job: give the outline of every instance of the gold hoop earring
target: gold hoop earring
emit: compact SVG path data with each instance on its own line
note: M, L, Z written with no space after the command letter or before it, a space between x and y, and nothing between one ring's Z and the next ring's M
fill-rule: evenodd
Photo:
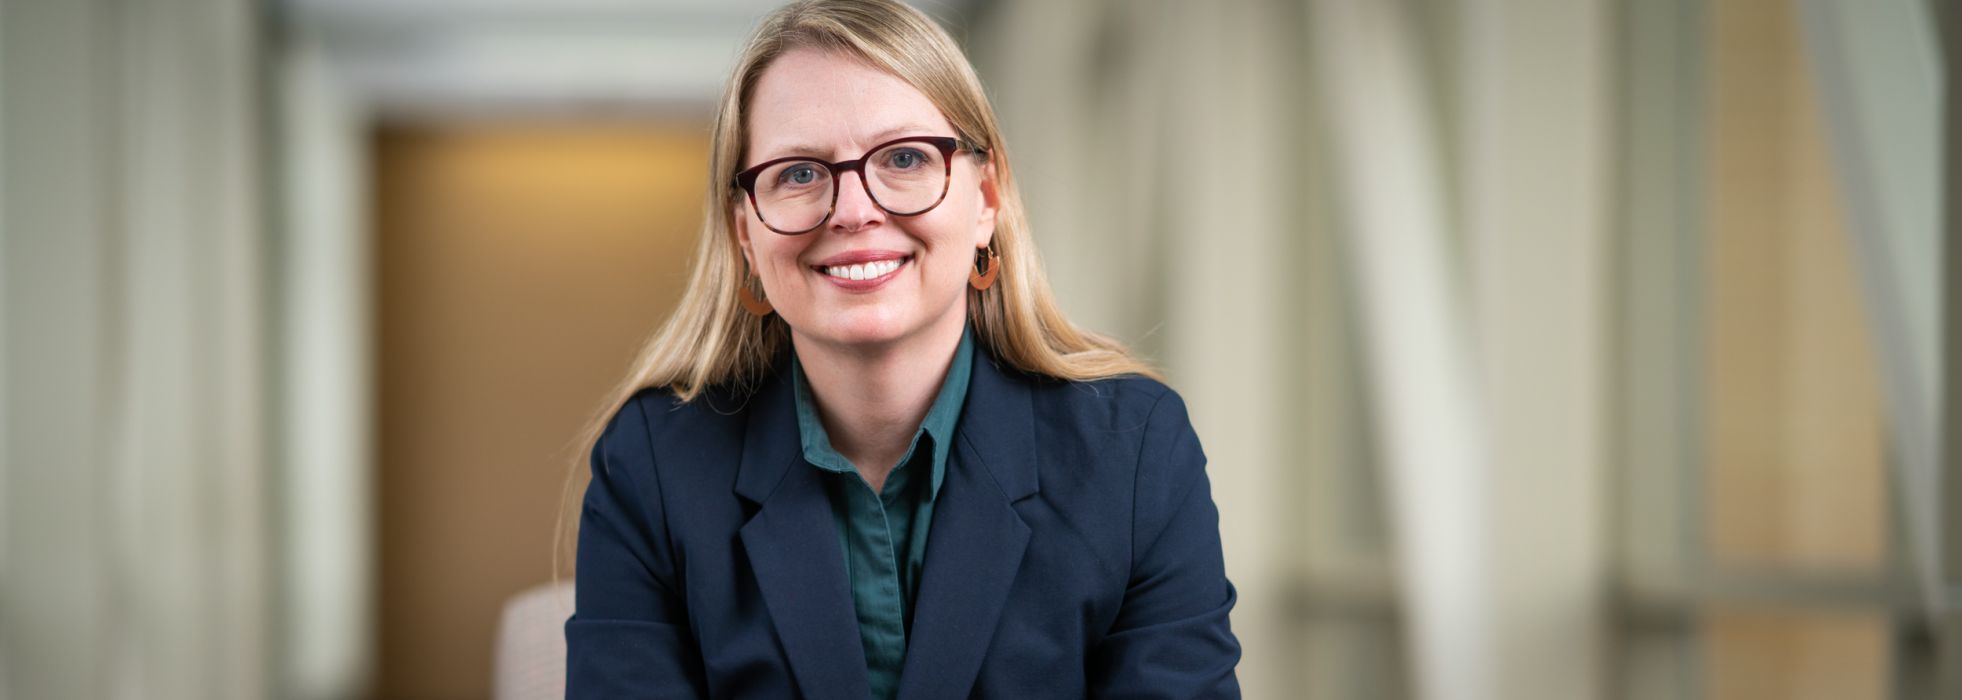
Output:
M758 317L764 317L774 312L773 304L766 298L760 299L751 291L750 280L756 280L760 285L760 279L753 276L746 276L744 282L739 286L738 293L739 302L749 314Z
M986 267L984 271L970 270L970 285L976 290L986 290L993 286L1001 269L1001 262L999 256L990 248L977 249L977 252L986 251Z

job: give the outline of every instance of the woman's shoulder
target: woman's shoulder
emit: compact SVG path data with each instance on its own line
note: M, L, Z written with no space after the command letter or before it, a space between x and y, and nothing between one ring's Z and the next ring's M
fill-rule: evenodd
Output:
M623 473L631 481L678 499L728 488L728 479L735 471L727 468L730 459L741 453L748 412L728 391L704 391L685 401L668 387L639 388L613 409L592 446L592 469ZM643 498L662 498L657 495L643 494Z
M601 434L601 441L634 446L650 452L656 445L671 443L674 437L685 436L697 441L710 438L717 434L741 430L748 397L730 387L710 387L685 400L672 388L663 385L639 388L615 408Z
M1135 471L1167 455L1167 449L1197 440L1182 396L1166 383L1148 376L1127 374L1089 380L1033 379L1029 381L1032 414L1031 429L1039 450L1071 455L1071 469L1081 473L1092 463L1107 465L1114 471L1090 470L1122 481L1138 477Z
M683 398L674 388L667 386L650 386L639 389L624 402L619 411L626 413L629 408L640 414L650 427L679 427L689 429L702 429L718 423L740 422L761 390L755 387L746 388L732 383L703 387L691 397Z
M1160 380L1140 375L1122 375L1092 380L1032 382L1034 417L1031 426L1039 470L1053 476L1039 479L1051 502L1069 503L1089 514L1113 492L1129 494L1129 500L1121 500L1134 518L1133 526L1149 530L1177 509L1178 503L1205 479L1206 458L1180 393Z
M1185 415L1183 399L1177 391L1160 380L1140 374L1124 374L1087 380L1034 379L1030 381L1036 404L1065 408L1071 412L1104 419L1113 424L1143 426L1146 421L1167 408L1172 408L1182 421Z

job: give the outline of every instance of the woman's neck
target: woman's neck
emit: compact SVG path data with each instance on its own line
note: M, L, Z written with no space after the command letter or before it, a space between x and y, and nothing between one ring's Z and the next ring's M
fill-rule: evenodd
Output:
M825 344L792 332L793 345L833 449L852 463L875 491L883 488L884 481L906 449L938 394L964 330L965 316L954 316L951 323L939 323L909 338L873 348Z

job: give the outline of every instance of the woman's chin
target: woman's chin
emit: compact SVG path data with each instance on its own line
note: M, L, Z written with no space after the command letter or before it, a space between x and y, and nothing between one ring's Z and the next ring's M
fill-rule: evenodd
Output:
M859 308L830 315L814 332L806 334L820 341L832 344L850 346L875 346L891 343L905 336L910 329L881 309Z

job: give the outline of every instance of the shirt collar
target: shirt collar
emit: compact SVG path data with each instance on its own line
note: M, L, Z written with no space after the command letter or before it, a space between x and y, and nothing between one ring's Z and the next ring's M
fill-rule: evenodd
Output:
M973 333L971 326L964 326L962 337L939 391L898 465L908 464L923 434L928 436L932 451L930 487L927 499L935 498L943 482L947 457L950 452L955 428L964 403L972 371ZM804 459L814 466L831 472L856 473L854 466L833 448L820 418L800 363L792 351L792 377L798 426Z

